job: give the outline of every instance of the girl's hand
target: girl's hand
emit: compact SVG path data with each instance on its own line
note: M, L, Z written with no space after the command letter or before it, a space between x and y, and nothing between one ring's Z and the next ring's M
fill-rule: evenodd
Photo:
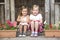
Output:
M41 22L38 23L41 24Z
M17 21L21 22L20 21L20 16L18 16Z

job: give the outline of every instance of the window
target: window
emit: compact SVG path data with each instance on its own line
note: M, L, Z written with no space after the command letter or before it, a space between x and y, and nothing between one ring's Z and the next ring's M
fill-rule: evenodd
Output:
M60 2L60 0L55 0L55 2Z
M2 2L4 2L4 0L0 0L0 4Z

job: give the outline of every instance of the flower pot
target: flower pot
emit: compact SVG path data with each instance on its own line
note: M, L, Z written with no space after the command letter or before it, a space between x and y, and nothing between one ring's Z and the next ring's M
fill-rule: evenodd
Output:
M56 30L55 35L56 37L60 37L60 30Z
M60 37L60 30L45 30L45 37Z
M18 30L0 30L0 37L16 37L16 31Z

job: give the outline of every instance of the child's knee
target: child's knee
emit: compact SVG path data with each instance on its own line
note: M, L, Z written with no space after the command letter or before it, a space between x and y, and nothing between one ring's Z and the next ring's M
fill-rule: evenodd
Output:
M31 24L34 24L34 21L31 21Z
M24 24L24 28L27 28L29 26L25 25Z
M35 23L36 24L38 24L37 20Z

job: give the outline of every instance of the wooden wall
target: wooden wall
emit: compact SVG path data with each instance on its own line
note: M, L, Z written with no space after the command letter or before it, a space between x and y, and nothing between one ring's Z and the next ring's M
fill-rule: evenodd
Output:
M24 0L0 0L0 13L1 15L0 15L0 18L2 19L1 22L4 22L4 21L8 20L8 19L11 20L12 22L15 21L16 18L17 18L18 13L19 9L22 5L27 5L28 7L32 6L32 4L35 4L35 3L37 4L40 5L41 8L43 12L43 15L45 17L45 19L49 25L51 22L53 24L56 23L60 21L60 2L59 3L55 3L55 0L38 0L38 1L37 0L26 0L24 1ZM1 5L4 5L4 6L1 6ZM2 1L2 2L1 1ZM36 1L37 1L37 2ZM45 9L45 10L44 9ZM43 10L44 10L44 11ZM3 15L4 14L4 15Z

